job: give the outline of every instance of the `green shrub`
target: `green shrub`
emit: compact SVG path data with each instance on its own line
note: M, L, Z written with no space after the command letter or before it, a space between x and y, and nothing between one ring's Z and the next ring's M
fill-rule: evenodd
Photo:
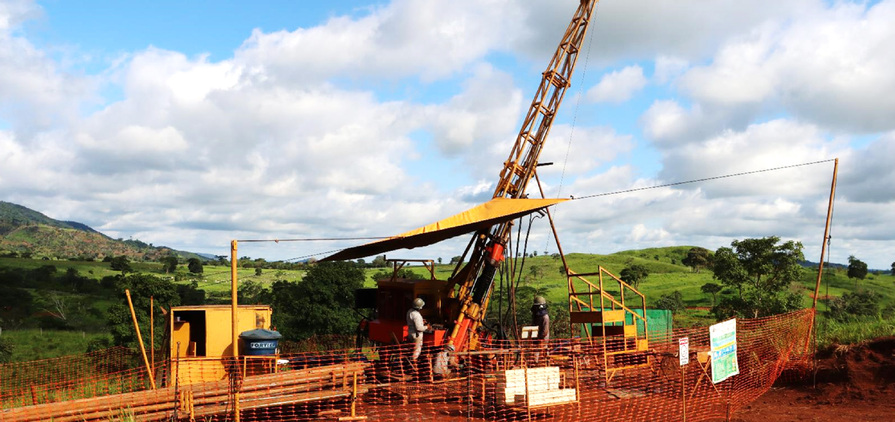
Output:
M833 300L830 304L830 314L835 320L843 321L853 316L871 316L878 315L880 310L880 295L873 291L867 290L858 290L860 291L845 293L840 297Z
M681 292L676 290L669 294L664 294L657 300L655 304L656 308L661 309L665 309L670 310L674 314L686 308L686 306L683 300L683 296Z
M0 338L0 363L5 363L10 361L13 353L14 346L12 342L4 338Z

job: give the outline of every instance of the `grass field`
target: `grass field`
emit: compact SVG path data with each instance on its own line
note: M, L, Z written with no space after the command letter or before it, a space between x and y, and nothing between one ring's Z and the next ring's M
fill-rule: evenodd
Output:
M13 330L4 329L0 335L14 345L11 361L16 362L53 358L66 355L83 353L87 350L87 346L90 341L99 338L108 337L108 334L98 333L35 329Z
M691 247L681 246L620 252L607 255L583 254L568 254L566 259L571 269L577 273L595 272L601 266L617 275L628 265L638 264L648 268L649 275L638 288L647 297L647 307L652 306L660 296L679 291L689 309L675 315L674 327L702 326L714 323L714 317L705 309L712 306L712 297L699 290L704 283L717 282L709 269L696 273L680 263ZM846 322L836 322L825 318L823 312L827 310L827 296L838 297L857 288L872 290L880 295L881 308L895 308L895 277L889 274L868 274L865 280L850 280L843 269L826 270L820 292L819 341L823 344L834 342L855 342L872 336L895 335L895 316L868 318ZM1 335L16 344L13 360L30 360L84 352L90 339L106 335L100 333L47 330L25 330L15 331L4 329ZM520 285L534 288L543 293L553 306L566 306L568 302L567 282L562 271L562 260L557 256L538 256L516 261L517 271L522 277ZM186 273L185 266L180 265L177 283L190 284L194 282L205 291L211 300L229 300L230 284L230 266L205 265L203 275L195 276ZM108 263L85 261L53 261L12 258L1 258L0 266L35 268L53 264L61 274L71 267L80 274L95 279L119 273L110 269ZM254 281L268 288L276 280L299 281L305 276L305 270L262 270L259 276L254 268L238 269L238 282ZM816 270L806 268L800 281L792 287L804 297L803 306L810 307L816 278ZM160 263L131 263L134 270L162 277L175 277L163 273ZM436 265L436 279L447 279L453 270L454 264ZM386 270L382 268L367 268L365 286L375 287L374 275ZM106 309L113 303L91 298L91 305L101 310ZM429 277L428 271L418 266L409 268L420 276ZM105 327L97 327L98 332Z

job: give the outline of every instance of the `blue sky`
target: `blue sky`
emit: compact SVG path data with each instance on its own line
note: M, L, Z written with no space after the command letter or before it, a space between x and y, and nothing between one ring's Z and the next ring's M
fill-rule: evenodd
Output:
M80 221L114 237L132 238L192 251L227 255L230 239L384 236L402 232L466 209L489 196L545 66L578 2L574 0L251 2L145 2L0 0L0 199L28 206L57 219ZM598 6L589 39L541 159L556 163L540 170L548 195L586 195L835 158L841 158L830 258L840 263L853 254L875 268L887 268L895 258L895 166L895 104L894 1L865 2L806 0L782 2L602 0ZM791 170L573 202L557 208L557 223L565 251L602 253L671 245L727 246L734 239L775 235L803 242L807 259L818 260L832 167L830 163ZM353 245L358 241L253 245L240 254L285 260ZM448 258L461 253L466 239L457 239L419 250L394 252L391 257ZM555 252L547 227L541 221L532 231L532 243Z

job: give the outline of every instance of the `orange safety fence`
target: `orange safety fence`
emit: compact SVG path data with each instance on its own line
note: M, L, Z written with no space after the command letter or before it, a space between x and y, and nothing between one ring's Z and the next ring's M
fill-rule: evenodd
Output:
M811 358L807 348L812 309L764 318L736 321L738 374L716 384L712 383L708 327L681 329L651 337L648 351L633 353L613 353L621 337L592 342L584 339L558 339L545 343L534 341L511 342L485 341L476 352L454 353L445 361L440 349L428 348L415 364L409 361L412 346L400 345L307 352L314 344L282 344L280 355L217 358L199 357L159 362L154 369L157 389L151 389L142 365L101 375L99 366L81 365L92 373L79 381L67 380L40 384L50 390L46 400L33 402L29 388L4 389L0 421L52 421L234 420L236 408L242 421L295 420L366 420L501 421L542 420L707 421L724 419L768 390L785 369L806 369ZM689 338L690 364L679 366L678 339ZM319 343L354 341L333 337ZM9 365L2 365L0 374L9 375ZM116 385L104 390L101 385Z
M0 409L63 400L70 396L69 392L82 398L84 394L99 395L121 392L122 384L133 384L132 380L126 380L122 377L110 378L110 374L117 374L142 364L139 352L128 348L118 346L107 349L99 350L85 354L65 356L56 358L31 361L0 364ZM80 390L76 394L72 390Z

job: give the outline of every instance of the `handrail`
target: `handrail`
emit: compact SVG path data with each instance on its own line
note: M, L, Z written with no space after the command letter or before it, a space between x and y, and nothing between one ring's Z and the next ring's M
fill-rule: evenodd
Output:
M586 295L591 296L595 293L599 293L603 297L607 299L613 304L618 306L631 313L633 318L639 319L646 322L645 311L645 296L627 283L617 277L600 265L597 272L591 273L577 273L570 271L568 277L570 282L573 277L582 281L591 288L597 290L596 292L580 293L574 293L570 292L569 296L577 302L588 307L593 311L593 306L588 304L577 297L579 295ZM641 307L645 314L642 316L632 311L632 309L623 303L617 300L609 293L600 287L583 277L594 275L602 276L603 273L610 275L614 281L618 282L620 286L620 293L623 297L624 288L630 290L641 298Z
M599 271L592 273L575 273L569 274L575 276L589 284L595 287L598 287L582 277L585 276L600 275L604 272L609 275L615 280L622 285L632 291L638 295L642 298L645 298L645 296L637 290L624 281L620 279L610 272L603 267L599 265Z

